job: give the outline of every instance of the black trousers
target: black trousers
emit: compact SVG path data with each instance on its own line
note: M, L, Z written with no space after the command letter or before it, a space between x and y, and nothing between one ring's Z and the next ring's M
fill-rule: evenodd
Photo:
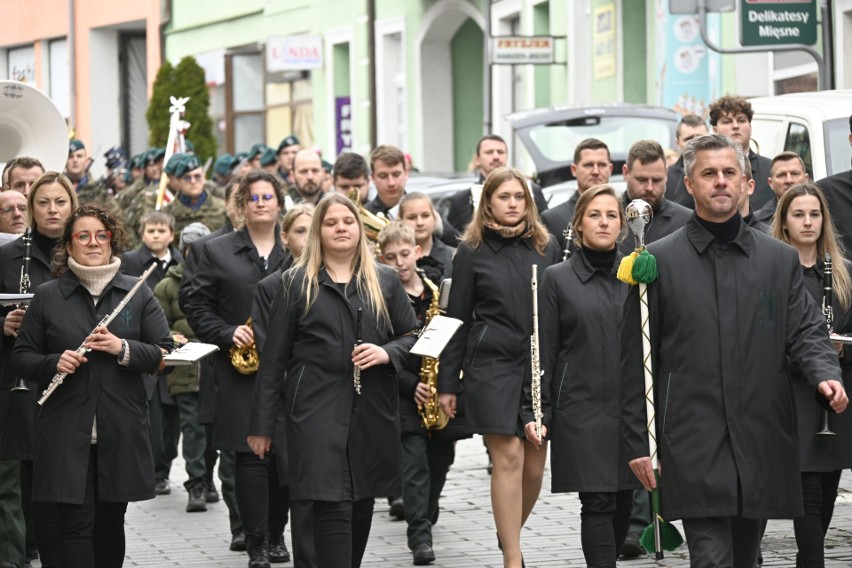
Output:
M244 532L248 535L261 534L281 534L287 524L289 505L289 486L280 486L274 454L269 454L262 460L251 452L236 452L236 467L235 480L237 501Z
M403 434L401 438L403 451L403 497L405 505L405 517L407 524L407 535L408 545L411 550L422 542L433 543L431 519L435 517L441 492L445 483L448 471L454 460L454 440L449 440L432 438L419 434Z
M56 503L60 532L60 558L59 567L64 568L119 568L123 565L125 550L124 520L128 502L105 502L96 500L97 458L97 448L93 445L90 453L85 496L83 505L64 503Z
M803 568L824 568L824 539L832 518L839 482L841 475L841 470L830 472L803 472L801 476L805 515L794 520L794 532L798 548L797 565Z
M762 519L746 519L739 516L734 517L725 517L690 519L684 519L683 524L689 551L691 568L754 568L759 550Z
M365 551L371 527L374 503L373 497L356 501L332 502L314 501L314 540L318 568L359 568Z
M589 568L615 568L617 558L626 537L629 525L633 499L633 489L615 492L579 492L581 504L581 543L586 563Z

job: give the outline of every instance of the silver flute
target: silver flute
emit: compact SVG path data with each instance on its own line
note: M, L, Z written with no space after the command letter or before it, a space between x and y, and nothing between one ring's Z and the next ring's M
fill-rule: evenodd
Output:
M532 268L531 288L532 290L532 324L533 326L531 340L531 391L533 412L535 420L535 428L536 436L541 440L543 411L542 410L541 389L541 376L544 374L540 367L539 336L538 321L538 309L537 290L538 286L537 275L537 265L533 263Z
M363 308L357 308L356 325L356 338L355 347L357 347L363 343L362 336L362 324ZM361 395L361 366L355 364L353 374L353 383L356 394Z
M137 282L127 293L113 310L98 322L94 329L107 325L116 317L132 298L146 280L158 267L158 263L153 263L139 278ZM43 392L37 403L42 406L58 387L62 384L68 373L64 372L58 372L52 379L47 388ZM86 346L85 340L75 352L82 355L92 350ZM87 337L92 336L93 331Z
M564 261L571 257L573 253L573 247L572 247L574 236L573 224L570 221L567 226L563 231L564 244L564 248L562 257L562 261Z

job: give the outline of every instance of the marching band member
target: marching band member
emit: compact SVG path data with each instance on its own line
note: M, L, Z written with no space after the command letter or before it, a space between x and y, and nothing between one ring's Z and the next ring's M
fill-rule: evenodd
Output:
M616 242L625 232L624 215L615 190L610 185L599 185L586 190L578 199L572 222L576 235L576 251L568 261L547 268L542 277L540 294L541 382L543 421L542 433L552 440L552 492L579 492L581 504L581 542L587 566L598 568L613 568L629 527L633 490L641 486L631 473L621 443L619 400L610 394L617 391L620 373L617 349L622 308L629 286L615 278L622 255ZM527 439L539 445L534 420L526 423ZM527 416L533 417L531 398L526 395Z
M355 203L333 192L322 199L315 210L307 245L295 267L287 272L269 318L270 325L253 404L249 444L260 459L269 451L281 403L285 405L289 480L292 498L313 501L315 549L319 568L360 566L371 527L374 497L401 494L400 473L402 466L400 445L376 441L399 439L397 376L415 339L410 333L416 326L415 316L396 274L389 268L377 266L365 236Z
M35 421L33 500L55 503L59 520L60 566L121 567L125 551L124 518L128 502L154 498L154 480L146 398L141 374L162 371L163 353L173 346L164 314L148 286L142 285L117 317L107 326L95 326L102 316L111 313L136 283L136 279L119 273L120 255L127 240L123 225L108 209L88 204L75 211L66 221L54 258L54 274L59 277L38 287L20 328L12 356L12 371L45 387L57 372L70 375L43 405ZM81 343L91 351L83 355L77 351Z
M530 281L531 265L538 264L542 269L559 261L560 251L539 220L527 182L519 171L508 168L497 168L486 178L479 206L462 239L453 261L453 282L447 314L465 322L443 353L439 374L440 405L450 418L456 414L456 394L459 390L460 373L463 369L467 424L470 431L483 434L493 461L491 492L494 517L506 567L519 568L522 564L520 532L538 497L546 458L546 444L539 447L524 441L524 424L521 417L522 394L525 374L529 372L529 350L532 321Z
M24 522L33 474L33 423L35 415L36 385L28 380L29 392L10 392L18 378L10 369L10 359L17 335L26 312L19 308L4 308L2 355L2 375L0 379L0 478L3 484L0 493L6 512L6 518L19 525L14 532L11 526L2 527L0 538L12 544L11 549L16 552L6 559L24 565L24 541L12 538L12 534L24 534ZM55 172L48 172L35 180L27 197L27 225L31 231L28 255L30 259L25 272L29 282L29 293L33 292L39 285L52 279L50 267L54 248L61 237L65 222L78 205L76 193L67 177ZM54 507L38 503L34 505L33 519L26 519L27 525L33 525L43 567L58 565L58 537L49 525L56 520ZM26 240L22 237L0 247L0 293L16 293L21 291L22 272L27 245ZM20 491L20 501L15 497Z
M213 428L213 446L218 450L236 452L236 495L251 566L266 566L269 562L268 554L269 534L282 532L284 527L268 527L269 509L288 505L275 475L267 476L267 465L252 454L246 445L252 396L256 373L246 369L249 374L243 374L233 366L229 351L232 346L242 349L252 349L254 345L253 330L247 323L257 282L280 268L287 256L281 245L276 225L284 200L284 192L277 178L265 171L253 170L244 176L234 194L235 204L244 217L244 228L205 242L186 301L188 321L200 340L220 346L215 363L216 401Z
M428 257L440 263L443 272L440 279L452 277L452 258L456 249L446 244L435 236L437 225L444 222L437 214L431 200L427 195L417 192L412 192L404 196L400 202L400 219L414 230L417 245L421 250L422 257Z
M824 566L824 538L830 524L842 470L852 466L852 421L846 413L833 417L832 426L837 435L816 435L822 412L805 380L793 380L791 385L796 408L804 515L794 519L794 531L798 547L797 566L808 568ZM852 331L852 284L850 280L850 263L844 258L825 197L816 184L807 182L790 187L779 199L771 230L774 237L793 246L798 252L808 293L818 304L822 304L826 279L824 257L828 252L832 265L829 271L833 290L832 315L834 331L842 333ZM852 375L852 365L847 358L842 344L835 344L846 383ZM792 365L789 372L800 379L801 372Z

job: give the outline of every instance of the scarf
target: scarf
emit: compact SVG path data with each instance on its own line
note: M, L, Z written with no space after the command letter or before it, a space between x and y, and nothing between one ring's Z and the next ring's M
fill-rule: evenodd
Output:
M69 256L68 259L68 267L93 297L98 298L109 283L115 276L119 269L121 263L120 258L116 256L112 257L108 264L99 266L85 266L80 264Z

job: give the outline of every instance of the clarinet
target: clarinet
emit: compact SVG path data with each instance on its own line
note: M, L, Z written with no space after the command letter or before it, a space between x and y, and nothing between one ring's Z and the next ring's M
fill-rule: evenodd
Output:
M533 263L532 268L531 288L532 292L533 327L531 339L531 386L532 404L535 421L535 428L536 436L541 440L542 426L542 416L543 418L541 395L541 377L544 373L540 368L539 337L538 321L537 278L537 265Z
M363 308L357 308L356 325L356 339L355 346L356 348L363 343L362 336L362 322ZM361 369L360 365L355 365L354 369L353 380L355 392L359 395L361 394Z
M574 238L573 224L569 222L566 228L563 232L564 242L564 248L562 257L562 261L564 261L571 257L573 253L572 243Z
M832 263L831 257L829 253L825 253L824 258L824 271L822 309L826 320L829 336L834 335L833 324L833 306ZM817 434L830 436L835 435L831 425L831 413L823 408L821 416L820 425Z
M118 304L115 309L100 320L93 330L87 337L91 335L97 328L108 325L121 311L129 302L145 281L158 267L158 263L153 263L149 267L139 278L139 279ZM43 392L38 404L42 406L59 386L61 385L68 373L64 372L58 372L52 379L48 386ZM76 353L80 354L84 354L90 351L84 340L82 344L77 348Z
M29 274L29 270L31 258L32 240L32 230L29 226L24 233L23 238L24 247L23 254L23 263L21 269L19 284L19 294L27 294L30 292L31 282ZM23 302L17 305L16 308L19 309L26 310L28 304Z

